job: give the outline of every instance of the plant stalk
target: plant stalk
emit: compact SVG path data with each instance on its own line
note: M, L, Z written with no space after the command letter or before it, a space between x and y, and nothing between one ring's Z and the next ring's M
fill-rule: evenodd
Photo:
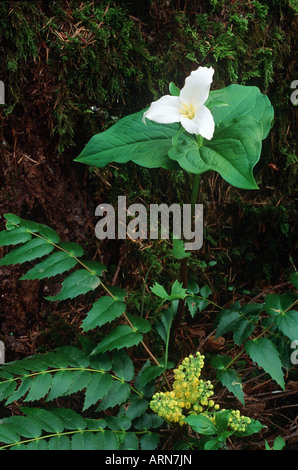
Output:
M184 315L185 305L185 300L180 298L178 305L177 312L173 322L171 337L171 346L173 346L178 327L180 325ZM195 206L197 202L199 190L200 182L200 174L195 174L193 180L192 190L191 195L191 218L192 222L195 212ZM188 283L188 257L181 259L180 270L180 281L184 289L187 289Z

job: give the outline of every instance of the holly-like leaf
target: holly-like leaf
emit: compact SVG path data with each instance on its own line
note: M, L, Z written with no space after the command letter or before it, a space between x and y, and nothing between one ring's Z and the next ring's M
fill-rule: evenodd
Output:
M270 339L266 338L258 338L256 339L247 341L245 344L246 351L254 362L255 362L261 367L280 385L283 390L285 387L284 379L282 369L282 364L280 359L279 354L275 346Z

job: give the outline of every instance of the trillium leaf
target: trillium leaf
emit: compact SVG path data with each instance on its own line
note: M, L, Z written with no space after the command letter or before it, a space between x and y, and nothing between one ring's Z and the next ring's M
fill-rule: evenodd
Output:
M228 106L212 107L212 112L216 126L221 122L240 118L244 116L249 115L261 123L263 130L262 139L264 139L269 133L274 115L274 110L267 96L261 93L257 87L253 86L233 85L217 90L212 90L206 103L207 108L213 101L217 102L220 101L225 103Z
M162 125L146 120L146 124L142 121L144 110L123 118L107 130L99 134L93 136L81 153L75 160L75 161L98 167L103 167L112 162L119 163L125 163L132 161L141 166L149 168L154 168L161 167L167 169L175 169L179 168L176 163L168 158L168 150L171 145L171 139L177 132L178 128L178 124L168 124Z
M262 137L263 128L261 123L257 121L251 116L245 116L240 120L235 119L233 120L219 123L214 133L214 137L210 141L204 140L201 148L194 139L187 139L176 149L169 149L169 157L176 160L184 170L192 173L199 174L209 170L217 171L227 182L234 186L244 189L256 189L257 185L253 176L253 168L260 158Z

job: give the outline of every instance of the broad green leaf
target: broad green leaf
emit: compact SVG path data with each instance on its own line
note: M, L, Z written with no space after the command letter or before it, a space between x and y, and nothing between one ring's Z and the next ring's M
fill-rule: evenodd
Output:
M115 349L129 348L130 347L139 344L142 340L142 334L133 330L130 326L126 325L120 325L115 328L109 333L107 335L94 349L91 354L94 355L98 353L101 353Z
M284 313L280 315L273 318L275 318L275 323L279 330L292 341L293 341L298 339L298 311L291 310Z
M217 370L216 375L217 379L232 393L237 397L242 404L244 404L245 403L244 398L244 394L242 388L242 383L241 379L237 373L232 369L221 369Z
M56 252L49 256L43 261L30 270L24 275L19 279L23 280L42 279L51 277L69 270L73 268L77 264L77 260L75 258L64 252Z
M294 272L291 276L291 280L290 278L292 284L293 284L296 289L298 289L298 272Z
M0 233L0 246L16 245L20 243L24 243L31 239L31 235L27 230L22 227L18 227L13 230L9 231L5 230L1 232Z
M171 139L177 132L178 128L178 124L164 124L162 126L147 119L145 124L142 119L143 119L144 110L123 118L107 130L99 134L93 136L81 153L75 160L79 162L98 167L104 167L110 163L125 163L132 161L141 166L149 168L154 168L161 167L167 169L177 169L178 167L176 163L168 158L168 150L171 145Z
M214 423L206 416L202 414L199 415L189 415L186 419L185 417L183 421L184 421L196 432L203 435L216 435L217 433L217 429Z
M42 257L50 253L54 248L52 244L42 239L38 238L36 239L30 240L23 245L14 249L0 260L0 266L8 265L13 264L21 264L25 262L34 260L34 259Z
M269 133L274 115L274 110L267 96L261 93L257 87L253 86L246 86L234 84L218 90L211 90L206 104L207 108L213 101L225 103L228 106L216 106L212 109L212 113L216 125L221 122L240 118L247 115L251 116L261 123L263 130L262 140L264 139Z
M62 288L58 294L54 296L45 297L46 300L55 301L62 301L70 298L71 299L80 295L85 294L90 291L96 289L100 284L100 279L95 274L91 273L85 269L79 269L71 274L64 280L62 284Z
M38 230L39 234L51 242L56 244L60 242L60 238L56 231L50 227L47 226L43 224L37 224L39 225Z
M183 142L177 149L171 148L169 151L169 158L176 160L184 170L195 174L199 174L209 170L217 171L229 184L244 189L257 189L258 187L253 176L253 168L260 158L262 141L262 133L263 129L261 123L250 116L245 116L240 120L234 119L233 121L221 122L216 128L212 140L204 141L203 146L199 147L195 139L184 138Z
M87 314L86 318L83 320L82 325L83 331L88 331L97 327L99 327L108 322L110 322L119 317L125 312L126 307L124 302L116 300L112 297L108 296L103 296L96 301L93 305L91 309Z
M245 347L246 351L254 362L255 362L267 372L281 387L283 389L285 388L284 379L282 369L282 364L280 359L279 354L276 348L270 339L266 338L257 338L259 339L250 340L245 343Z

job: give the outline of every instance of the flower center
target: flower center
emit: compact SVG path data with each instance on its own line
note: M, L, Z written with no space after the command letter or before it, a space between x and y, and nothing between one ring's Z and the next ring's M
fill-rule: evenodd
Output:
M195 110L193 105L191 103L188 107L186 104L182 103L182 109L179 110L185 117L189 119L193 119L195 115Z

